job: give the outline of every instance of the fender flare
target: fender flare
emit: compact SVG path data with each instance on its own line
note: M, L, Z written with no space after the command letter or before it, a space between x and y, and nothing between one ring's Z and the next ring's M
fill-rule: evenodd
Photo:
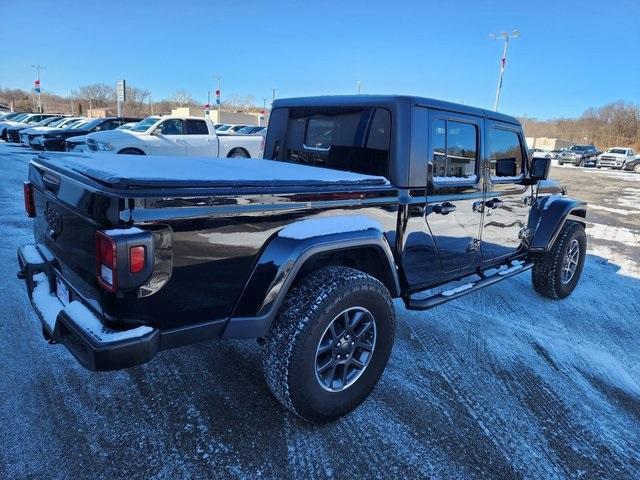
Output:
M528 228L533 234L530 242L529 249L532 252L541 253L548 252L552 247L563 226L567 220L575 221L586 225L587 204L583 201L560 195L551 195L537 199L536 207L532 207Z
M359 231L337 233L308 238L303 240L274 236L263 250L253 269L222 334L222 338L258 338L266 335L291 285L305 263L314 256L321 253L342 251L361 248L374 248L381 257L390 275L390 293L394 298L400 295L400 284L392 251L383 233L379 230L368 229Z

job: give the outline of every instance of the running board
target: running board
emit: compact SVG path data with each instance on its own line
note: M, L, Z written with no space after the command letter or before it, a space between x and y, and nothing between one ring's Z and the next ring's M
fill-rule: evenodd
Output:
M495 273L486 276L485 272L476 274L481 278L477 280L448 289L429 297L417 299L410 297L405 300L406 308L410 310L427 310L462 296L468 294L506 279L521 273L533 267L533 262L510 262L512 263L499 266L488 270L489 271L495 270Z

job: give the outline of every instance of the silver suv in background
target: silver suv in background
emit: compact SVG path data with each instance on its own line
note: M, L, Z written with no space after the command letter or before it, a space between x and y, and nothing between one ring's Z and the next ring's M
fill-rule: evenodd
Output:
M558 164L563 166L566 162L576 166L596 166L596 157L600 152L596 149L594 145L573 145L562 152L558 158Z

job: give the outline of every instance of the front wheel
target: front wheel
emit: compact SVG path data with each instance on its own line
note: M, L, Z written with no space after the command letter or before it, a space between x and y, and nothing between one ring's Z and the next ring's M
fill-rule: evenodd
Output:
M263 368L267 383L274 395L284 406L303 419L317 423L324 423L341 417L355 408L367 397L382 375L393 346L395 315L390 294L383 284L376 279L360 271L344 267L332 266L310 274L288 293L264 343Z
M534 259L534 266L532 270L532 278L534 289L543 296L554 299L562 299L570 295L576 287L581 275L585 263L587 241L583 225L572 221L567 221L560 232L551 250Z
M118 152L118 154L139 155L145 155L143 151L133 148L126 148Z

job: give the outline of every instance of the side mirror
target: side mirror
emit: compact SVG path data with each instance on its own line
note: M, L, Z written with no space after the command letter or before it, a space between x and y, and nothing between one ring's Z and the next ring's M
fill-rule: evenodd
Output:
M161 128L155 128L151 133L152 136L160 136L162 131Z
M551 159L549 158L534 157L532 160L530 170L528 177L531 180L531 184L541 180L546 180L548 177L549 171L551 164Z

